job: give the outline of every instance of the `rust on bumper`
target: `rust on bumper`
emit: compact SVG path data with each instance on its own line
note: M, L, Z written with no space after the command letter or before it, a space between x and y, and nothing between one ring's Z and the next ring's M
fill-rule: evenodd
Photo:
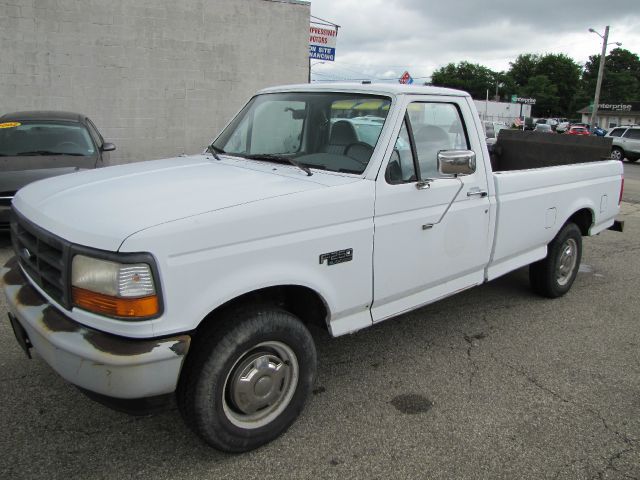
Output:
M131 339L103 332L77 323L53 305L28 281L14 256L2 269L2 283L11 311L27 333L34 348L45 361L65 379L86 390L117 398L139 398L170 393L175 389L183 361L189 349L191 336L181 335L165 338L143 339Z

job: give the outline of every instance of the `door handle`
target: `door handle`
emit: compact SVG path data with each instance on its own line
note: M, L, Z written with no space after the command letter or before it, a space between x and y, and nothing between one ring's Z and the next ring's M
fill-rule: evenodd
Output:
M478 196L481 198L483 198L487 196L489 192L485 191L481 191L478 187L477 189L472 189L467 192L467 197Z

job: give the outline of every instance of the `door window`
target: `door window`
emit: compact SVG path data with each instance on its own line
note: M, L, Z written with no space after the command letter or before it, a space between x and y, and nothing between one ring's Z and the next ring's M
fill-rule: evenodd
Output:
M459 109L453 104L441 103L413 102L408 108L415 147L417 155L421 180L438 177L437 155L440 150L469 149L469 143Z
M611 137L621 137L625 130L624 128L618 128L613 130L612 130L610 134Z

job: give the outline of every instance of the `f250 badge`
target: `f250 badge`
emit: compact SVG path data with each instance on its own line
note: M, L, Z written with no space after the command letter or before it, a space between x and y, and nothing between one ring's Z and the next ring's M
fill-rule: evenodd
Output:
M348 249L335 251L334 252L324 253L319 256L319 263L322 264L326 261L328 266L351 261L353 258L353 248Z

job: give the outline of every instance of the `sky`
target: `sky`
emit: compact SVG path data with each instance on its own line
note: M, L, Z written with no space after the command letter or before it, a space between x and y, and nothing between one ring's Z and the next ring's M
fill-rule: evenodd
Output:
M622 42L622 47L640 55L640 0L510 0L311 0L311 14L339 25L335 62L312 60L312 81L321 81L357 79L398 79L406 69L418 84L428 80L434 70L447 64L466 61L483 65L497 71L508 70L510 64L520 53L564 53L583 65L591 55L600 54L603 39L588 31L590 27L604 35L605 25L610 25L609 42ZM617 46L609 44L608 51Z

